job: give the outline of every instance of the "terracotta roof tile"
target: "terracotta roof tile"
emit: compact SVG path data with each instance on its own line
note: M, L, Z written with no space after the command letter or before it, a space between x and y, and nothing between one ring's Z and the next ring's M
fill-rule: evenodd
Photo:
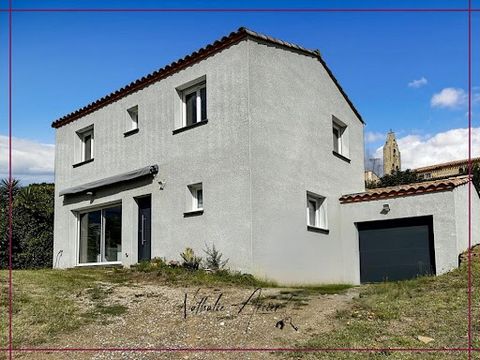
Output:
M466 165L468 164L468 159L461 159L463 160L459 160L442 163L418 168L414 169L414 171L418 172L422 172L432 170L436 170L442 168L453 166ZM480 162L480 157L475 157L477 158L471 158L472 163L476 162Z
M363 124L363 119L336 79L331 71L327 66L320 54L319 50L312 50L281 40L241 27L237 30L208 45L141 78L136 80L125 86L81 108L54 121L51 126L54 128L59 128L120 99L130 94L140 90L176 72L202 60L222 50L247 38L251 38L285 47L316 58L320 61L353 111Z
M444 179L428 181L403 185L380 188L370 189L364 192L344 195L339 199L341 203L347 203L367 201L415 195L427 193L451 190L458 186L466 184L469 182L469 178L467 174L466 176L461 176Z

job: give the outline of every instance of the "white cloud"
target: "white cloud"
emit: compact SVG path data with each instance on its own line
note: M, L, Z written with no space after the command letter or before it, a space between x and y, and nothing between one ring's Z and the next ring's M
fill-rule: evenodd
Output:
M431 100L431 107L450 108L455 108L465 103L467 98L467 94L463 89L459 88L444 88L438 93L434 94Z
M429 136L410 135L397 139L401 155L402 169L411 169L449 161L464 159L468 158L468 128L459 128ZM480 156L480 127L478 128L472 128L472 157ZM382 146L375 151L375 157L383 158L383 153Z
M426 78L424 77L419 78L421 79L417 79L412 81L408 83L408 87L417 88L419 88L427 84L428 82Z
M473 93L472 96L472 103L475 104L480 104L480 92L476 93Z
M365 135L365 143L373 143L386 138L386 135L382 133L376 132L366 132Z
M49 182L53 182L54 166L54 144L43 144L39 142L31 140L12 137L12 174L14 178L18 178L24 183L41 182L45 181ZM0 178L8 178L8 136L0 135Z

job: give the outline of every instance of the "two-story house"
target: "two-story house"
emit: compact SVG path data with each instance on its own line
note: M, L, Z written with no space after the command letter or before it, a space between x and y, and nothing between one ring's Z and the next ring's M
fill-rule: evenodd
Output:
M370 195L367 202L357 200L364 191L364 122L318 52L241 28L227 36L84 107L55 121L52 125L56 130L54 267L63 267L120 264L127 266L154 257L177 258L187 246L201 254L206 245L214 244L229 260L230 268L287 283L361 282L360 265L358 214L370 214L370 219L382 220L375 210L362 209L384 199ZM426 246L431 247L430 219L427 225ZM452 269L452 259L448 258L441 271ZM431 215L417 211L409 215L408 208L401 216Z

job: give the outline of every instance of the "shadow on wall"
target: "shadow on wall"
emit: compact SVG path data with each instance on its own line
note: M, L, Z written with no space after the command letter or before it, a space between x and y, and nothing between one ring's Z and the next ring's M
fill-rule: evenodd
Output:
M94 193L90 195L86 193L70 195L65 195L63 201L63 205L69 205L74 204L85 201L90 201L91 204L95 198L95 200L114 195L130 190L152 184L156 178L149 177L139 180L135 180L119 183L105 187L96 189L91 192Z

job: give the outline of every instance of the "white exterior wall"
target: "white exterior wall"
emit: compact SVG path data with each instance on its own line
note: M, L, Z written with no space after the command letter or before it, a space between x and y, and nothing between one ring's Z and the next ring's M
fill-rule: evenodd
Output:
M203 255L204 244L213 242L230 260L229 265L246 272L251 271L251 260L250 197L245 195L250 193L250 178L248 145L247 86L247 43L244 41L152 85L56 130L55 182L56 186L54 248L54 262L59 251L63 249L63 254L55 265L59 267L71 267L77 265L77 222L73 211L117 201L122 201L122 252L128 254L128 258L124 258L124 264L129 265L137 262L137 227L138 211L133 196L152 194L152 257L159 256L169 259L179 259L179 255L187 246L193 248L199 255ZM172 135L179 119L181 102L176 87L206 75L207 89L207 108L208 124ZM96 193L92 201L84 197L63 198L57 195L61 190L153 164L159 164L159 172L153 182L146 181L129 184L130 191L118 185ZM77 162L73 149L78 146L76 131L94 123L94 161L76 168L71 167ZM184 218L183 213L187 210L186 197L187 185L203 182L205 214L196 217ZM139 133L124 138L123 133L130 129L130 121L126 110L135 105L139 106ZM158 179L167 181L164 190L159 190Z
M454 189L455 213L457 232L457 253L460 254L468 249L469 226L468 219L468 199L469 185L467 184ZM472 182L471 189L471 241L472 245L479 244L480 242L480 200Z
M284 283L338 283L351 282L355 270L349 256L349 241L341 236L341 209L338 200L342 194L364 191L363 124L354 113L319 61L315 58L251 41L249 51L250 75L249 89L251 128L253 254L256 275L269 277ZM307 190L326 197L329 234L307 231L306 196ZM349 163L333 155L332 114L347 125L348 155L352 162Z

